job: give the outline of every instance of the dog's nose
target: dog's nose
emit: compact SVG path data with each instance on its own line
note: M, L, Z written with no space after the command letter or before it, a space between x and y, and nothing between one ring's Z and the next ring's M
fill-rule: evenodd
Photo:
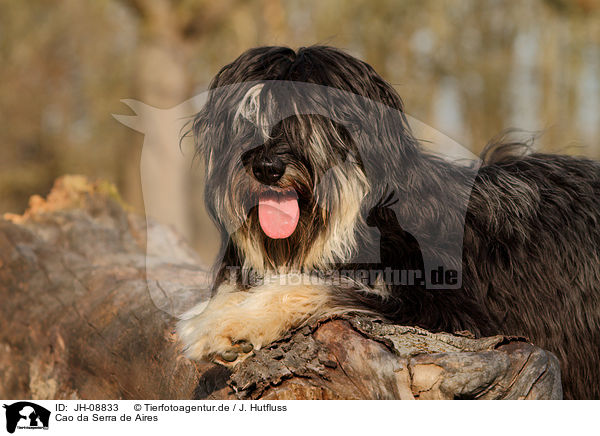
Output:
M283 175L285 171L285 163L277 156L263 156L254 160L252 168L253 173L257 180L262 183L270 185L276 183Z

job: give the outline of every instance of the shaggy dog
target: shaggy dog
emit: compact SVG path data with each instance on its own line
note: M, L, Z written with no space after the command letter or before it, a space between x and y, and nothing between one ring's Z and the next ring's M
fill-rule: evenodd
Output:
M370 313L397 324L414 325L433 331L470 331L479 336L502 334L524 336L559 356L565 398L600 398L600 164L591 160L555 155L530 154L518 143L494 143L485 149L481 165L459 165L425 152L408 127L400 97L370 66L335 48L316 46L294 50L282 47L263 47L247 51L217 74L211 85L211 97L195 119L192 128L198 151L207 164L206 207L222 234L223 244L212 299L191 310L177 328L189 358L210 359L231 367L292 329L325 315L352 312Z

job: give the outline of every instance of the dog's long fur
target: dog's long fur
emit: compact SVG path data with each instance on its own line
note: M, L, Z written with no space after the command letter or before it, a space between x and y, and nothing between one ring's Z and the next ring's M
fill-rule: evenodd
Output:
M247 51L217 74L210 87L224 92L214 94L195 119L193 129L199 152L207 163L206 207L223 235L223 249L212 301L192 310L178 328L190 358L213 358L227 365L237 363L248 353L247 341L257 349L281 337L284 332L325 314L360 311L378 315L392 322L448 332L468 330L479 336L497 334L524 335L541 347L553 351L560 360L565 398L600 398L600 164L591 160L555 155L527 154L525 145L499 141L486 147L481 168L460 166L426 153L412 134L404 117L402 99L370 66L335 48L317 46L295 50L283 47L263 47ZM273 188L294 190L298 196L300 216L296 231L287 239L268 239L257 222L256 196L263 188L248 168L257 153L272 153L284 160L286 171ZM423 284L384 284L377 278L364 282L344 278L334 284L326 279L334 271L368 269L414 270L426 275L426 259L437 259L442 265L463 269L460 289L430 289ZM341 104L331 109L349 122L344 123L322 115L302 113L296 106L303 96L289 91L285 101L268 99L278 82L317 84L364 97L379 105L366 108ZM357 123L376 127L378 140L361 148L351 127ZM261 121L285 105L293 114L270 124ZM365 264L355 260L378 249L378 264ZM380 105L399 112L392 124L377 110ZM252 273L263 279L254 287L251 282ZM456 257L456 241L462 244L461 256ZM464 232L463 238L444 238ZM374 229L381 236L374 242ZM465 214L458 205L468 205Z

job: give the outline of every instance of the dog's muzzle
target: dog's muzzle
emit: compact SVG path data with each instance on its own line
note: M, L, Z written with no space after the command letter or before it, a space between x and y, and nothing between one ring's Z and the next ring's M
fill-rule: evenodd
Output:
M244 154L242 160L247 168L251 171L255 179L263 185L258 195L258 217L261 228L267 237L274 239L285 239L293 234L298 224L300 212L297 192L292 188L282 188L276 185L284 176L286 169L286 164L280 157L263 147L259 147Z
M265 154L261 154L254 159L252 165L252 171L257 180L262 183L268 185L272 185L281 179L285 171L285 164L278 156L270 156Z

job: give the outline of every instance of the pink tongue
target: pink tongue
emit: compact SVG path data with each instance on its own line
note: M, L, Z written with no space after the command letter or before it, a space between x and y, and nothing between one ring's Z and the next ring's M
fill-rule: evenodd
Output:
M285 193L280 193L270 192L260 195L258 212L260 225L266 235L273 239L283 239L289 237L294 231L297 225L299 218L299 208L296 194L293 190Z

